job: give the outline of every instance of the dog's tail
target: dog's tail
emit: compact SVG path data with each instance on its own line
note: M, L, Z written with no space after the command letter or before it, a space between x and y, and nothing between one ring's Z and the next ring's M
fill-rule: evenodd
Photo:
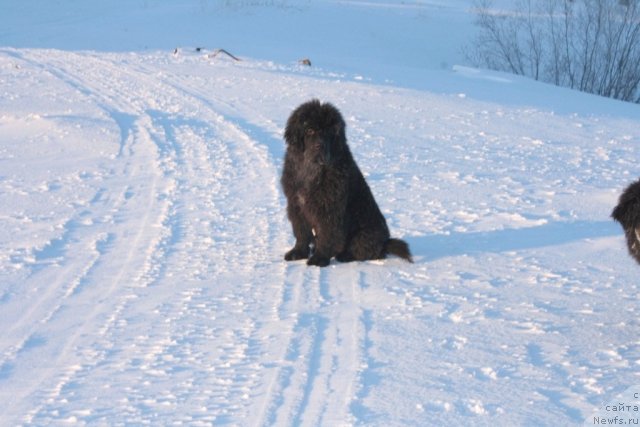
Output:
M629 253L640 264L640 180L630 185L621 195L618 204L613 211L611 215L613 219L619 222L624 230L627 242Z
M385 244L385 251L386 253L395 255L406 260L411 263L413 263L413 261L409 246L406 242L400 239L390 238Z

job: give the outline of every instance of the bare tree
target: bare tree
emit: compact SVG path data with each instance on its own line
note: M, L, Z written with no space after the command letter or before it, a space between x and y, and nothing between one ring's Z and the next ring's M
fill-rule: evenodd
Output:
M472 46L470 58L476 65L527 76L540 80L596 94L632 102L640 102L640 6L637 0L519 0L513 10L499 10L492 7L491 0L478 0L477 5L477 22L479 33Z

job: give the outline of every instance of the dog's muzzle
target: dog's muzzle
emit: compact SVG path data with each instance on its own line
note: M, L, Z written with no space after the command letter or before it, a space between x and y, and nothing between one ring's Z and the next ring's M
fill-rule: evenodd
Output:
M318 162L323 165L331 163L332 159L331 151L330 147L330 143L324 141L320 141L313 145L318 157Z

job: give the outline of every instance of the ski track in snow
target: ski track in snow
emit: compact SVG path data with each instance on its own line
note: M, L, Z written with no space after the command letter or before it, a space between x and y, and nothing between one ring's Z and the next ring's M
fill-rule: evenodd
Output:
M200 55L144 55L9 49L0 51L0 70L5 100L0 106L0 131L9 136L0 153L1 222L7 225L0 257L0 408L2 425L110 424L267 425L561 425L581 422L610 394L640 381L636 271L626 257L620 230L606 218L620 188L620 176L636 177L639 139L637 121L558 116L540 111L504 107L455 97L348 82L264 63L213 63ZM329 97L345 114L350 142L395 235L408 239L417 258L414 266L397 259L316 269L281 260L292 241L279 186L283 126L290 109L312 96ZM39 156L50 156L51 170L38 163Z

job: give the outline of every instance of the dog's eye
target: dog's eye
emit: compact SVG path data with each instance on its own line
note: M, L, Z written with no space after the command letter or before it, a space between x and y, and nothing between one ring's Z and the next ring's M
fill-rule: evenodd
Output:
M305 132L306 136L311 136L315 135L315 130L310 128L306 129Z

